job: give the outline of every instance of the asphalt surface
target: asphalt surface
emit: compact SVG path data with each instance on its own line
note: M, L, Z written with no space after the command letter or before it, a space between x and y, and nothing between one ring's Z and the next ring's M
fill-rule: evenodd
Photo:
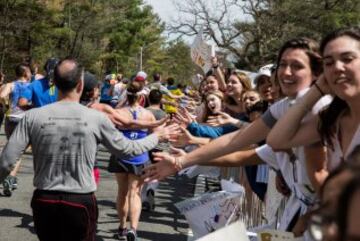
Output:
M186 241L188 238L188 225L184 217L177 212L174 203L178 202L193 196L195 185L195 180L182 177L171 177L166 180L161 182L155 196L155 200L156 206L154 211L150 212L142 211L138 232L139 240L176 241ZM38 240L34 229L30 204L32 193L34 189L32 184L33 172L33 166L31 153L25 153L22 157L22 164L18 174L19 186L10 198L3 195L2 185L0 185L0 241L15 241L24 240L29 241ZM99 186L96 194L98 202L99 210L97 241L106 240L116 240L115 233L119 224L115 208L116 193L117 187L114 176L106 171L107 162L109 155L106 151L98 151L98 157L101 177ZM2 149L6 141L2 128L0 134L0 147Z

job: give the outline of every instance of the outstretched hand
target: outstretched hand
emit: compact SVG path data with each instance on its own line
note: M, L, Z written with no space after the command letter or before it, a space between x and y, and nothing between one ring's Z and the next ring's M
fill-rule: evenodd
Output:
M155 128L159 126L163 125L168 122L168 121L170 118L168 115L167 116L161 119L154 121L149 124L149 128Z
M193 137L194 137L188 130L181 126L180 127L181 132L177 135L173 135L169 140L172 145L176 147L184 147L188 145L192 144Z
M195 120L194 119L186 109L182 107L179 107L177 112L174 118L175 123L176 123L185 128L191 123Z
M167 126L166 127L165 124L162 125L155 128L154 129L153 133L157 134L158 137L160 141L166 141L170 139L174 136L178 135L180 132L179 125L177 124L172 124Z
M207 125L208 124L211 126L222 126L227 124L231 124L235 122L236 120L236 119L232 117L228 114L224 112L218 112L218 115L216 116L210 116L207 121Z
M175 157L165 152L156 152L158 153L153 153L154 157L154 160L158 162L152 164L145 168L144 169L144 173L141 177L146 181L144 182L149 182L157 180L162 180L167 177L176 173L177 171L175 164Z
M186 152L182 149L176 148L171 146L170 149L172 155L176 157L185 156L186 154Z

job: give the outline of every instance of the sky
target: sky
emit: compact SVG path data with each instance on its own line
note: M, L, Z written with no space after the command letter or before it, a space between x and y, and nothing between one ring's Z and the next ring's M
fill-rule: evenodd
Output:
M175 10L172 0L147 0L143 1L145 2L153 7L155 13L156 12L164 22L166 22L170 21L171 17Z
M172 19L177 19L179 16L175 6L174 5L173 1L183 1L181 0L144 0L145 3L150 5L152 6L155 13L156 13L160 16L161 20L165 22L165 24L169 24L170 23ZM236 16L236 18L244 19L248 19L249 18L245 16L247 15L239 14L239 13L238 9L228 9L229 13L228 16ZM189 44L192 43L195 36L182 36L182 39ZM208 5L211 6L215 8L217 3L218 3L217 0L208 0L206 1L210 4ZM170 37L170 39L176 38L177 36L173 34L169 36L166 35L166 37ZM180 17L182 17L181 14Z

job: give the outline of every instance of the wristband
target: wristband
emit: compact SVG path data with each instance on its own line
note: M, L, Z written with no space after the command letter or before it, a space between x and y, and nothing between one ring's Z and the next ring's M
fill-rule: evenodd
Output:
M216 65L211 66L215 69L216 69L220 66L218 64Z

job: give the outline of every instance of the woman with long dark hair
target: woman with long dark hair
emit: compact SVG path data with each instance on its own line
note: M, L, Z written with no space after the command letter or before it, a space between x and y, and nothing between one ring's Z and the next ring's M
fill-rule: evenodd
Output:
M321 140L327 148L328 156L328 170L332 170L338 166L341 162L347 159L354 149L360 142L360 130L359 126L360 122L360 27L353 27L338 30L331 33L324 38L320 48L323 58L324 73L322 77L317 80L310 90L299 103L293 106L279 121L273 129L268 138L268 142L272 147L280 149L303 145L309 145L317 141ZM330 105L323 111L306 122L302 122L303 117L307 114L309 110L320 98L327 94L332 94L334 98Z

